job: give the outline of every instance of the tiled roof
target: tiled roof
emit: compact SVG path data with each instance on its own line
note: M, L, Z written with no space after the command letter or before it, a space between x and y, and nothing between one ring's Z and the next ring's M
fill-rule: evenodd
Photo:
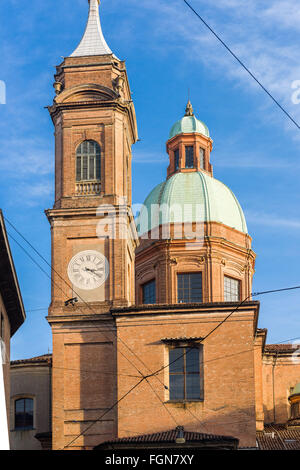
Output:
M296 351L300 346L300 345L290 344L267 344L265 347L264 352L267 353L292 353Z
M41 363L45 362L47 363L52 361L52 354L44 354L46 355L37 356L32 358L24 359L19 360L11 361L11 365L25 364L36 363Z
M171 342L190 342L199 341L203 339L202 337L178 337L174 338L165 338L161 339L161 341L166 343Z
M258 446L260 450L300 450L300 428L290 428L285 425L266 425L264 431L257 432L257 440Z
M105 443L133 443L168 442L175 442L178 435L178 429L174 429L168 431L136 436L132 437L127 437L115 439ZM186 442L214 441L237 441L239 440L231 436L226 436L207 434L185 431L184 429L183 434Z

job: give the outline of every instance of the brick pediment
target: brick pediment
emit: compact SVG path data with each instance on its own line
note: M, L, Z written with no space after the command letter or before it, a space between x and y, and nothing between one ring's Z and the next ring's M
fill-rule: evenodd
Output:
M116 100L118 97L116 93L111 89L107 87L99 85L93 84L87 84L73 87L70 89L62 91L55 99L56 104L69 103L103 101L109 101Z

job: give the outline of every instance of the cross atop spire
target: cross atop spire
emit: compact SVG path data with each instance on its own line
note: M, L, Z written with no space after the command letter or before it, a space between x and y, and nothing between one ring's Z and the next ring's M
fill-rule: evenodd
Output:
M100 0L89 0L89 15L85 31L80 43L76 49L71 55L71 57L92 56L112 54L112 52L106 42L103 35L101 25L99 11Z

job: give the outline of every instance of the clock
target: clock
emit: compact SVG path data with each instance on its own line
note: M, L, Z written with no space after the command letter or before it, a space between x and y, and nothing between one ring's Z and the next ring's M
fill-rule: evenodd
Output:
M109 264L105 256L97 251L91 250L83 251L75 255L71 260L68 267L68 276L73 285L74 285L78 288L85 290L91 290L99 288L100 286L104 284L109 274Z

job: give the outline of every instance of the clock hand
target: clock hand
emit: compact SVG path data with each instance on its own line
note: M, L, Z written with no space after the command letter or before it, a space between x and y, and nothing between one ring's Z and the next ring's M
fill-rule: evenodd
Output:
M97 270L93 269L85 268L85 271L91 272L99 277L102 277L95 271Z

